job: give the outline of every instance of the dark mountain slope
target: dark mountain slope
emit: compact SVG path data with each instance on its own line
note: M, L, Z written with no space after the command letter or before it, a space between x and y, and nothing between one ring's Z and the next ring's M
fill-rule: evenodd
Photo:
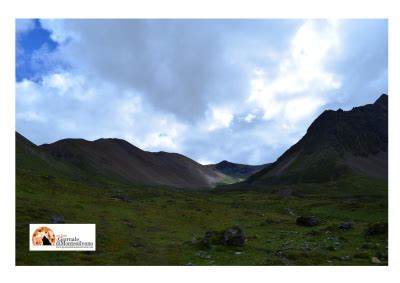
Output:
M258 165L248 165L229 162L225 160L216 164L205 165L209 168L217 172L219 172L237 179L245 179L269 165L270 164Z
M16 169L21 171L37 173L38 174L44 174L47 172L52 172L52 174L67 175L72 171L76 171L71 167L61 162L50 156L44 152L37 146L16 131Z
M256 185L277 184L286 184L304 182L322 182L334 180L341 176L354 173L378 177L387 178L388 166L388 95L382 95L375 103L353 108L349 111L344 111L340 109L336 111L329 110L322 113L309 127L305 136L288 150L271 165L248 178L245 183Z
M45 144L39 147L54 157L78 168L90 174L97 174L107 176L117 176L133 182L152 185L161 185L190 188L210 188L222 181L225 176L210 169L182 155L174 153L158 152L156 153L144 151L121 139L101 139L94 141L88 141L80 139L65 139L51 144Z

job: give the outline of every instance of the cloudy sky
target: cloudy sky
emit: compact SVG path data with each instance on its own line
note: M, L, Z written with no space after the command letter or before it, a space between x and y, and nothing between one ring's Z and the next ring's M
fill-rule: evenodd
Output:
M109 137L122 138L145 150L179 152L202 163L214 163L223 160L251 164L272 162L304 135L311 122L325 109L351 109L352 107L374 102L382 93L387 93L387 20L16 20L16 129L36 144L48 143L65 138L82 138L90 140Z

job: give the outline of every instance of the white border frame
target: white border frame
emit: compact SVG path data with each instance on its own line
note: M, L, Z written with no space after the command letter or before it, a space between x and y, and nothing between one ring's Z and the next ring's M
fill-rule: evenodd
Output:
M400 272L399 214L400 204L399 167L398 163L400 141L398 126L395 121L400 121L398 108L400 97L400 76L399 72L400 62L399 54L400 48L400 19L396 15L396 1L385 0L377 1L323 1L319 0L291 1L287 0L263 1L204 0L200 1L179 0L157 1L153 0L141 1L123 0L103 1L65 0L59 1L43 0L29 1L17 0L5 2L0 2L0 90L1 100L0 121L1 125L0 152L1 159L0 178L0 200L2 236L1 267L7 274L2 274L2 278L13 278L11 281L34 280L40 277L59 282L70 282L74 278L81 282L88 280L112 281L125 279L142 282L154 281L189 282L224 282L285 281L306 282L393 282ZM389 18L389 24L389 177L389 267L384 267L72 267L15 267L15 88L15 18Z

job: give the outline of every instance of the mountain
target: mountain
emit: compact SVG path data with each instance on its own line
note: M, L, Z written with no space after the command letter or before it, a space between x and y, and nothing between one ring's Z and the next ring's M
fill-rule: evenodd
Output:
M40 149L58 160L75 167L91 175L106 176L110 178L120 178L131 182L152 185L160 185L189 188L211 188L224 181L225 176L210 169L180 154L175 153L157 152L150 152L144 151L121 139L100 139L93 141L89 141L81 139L64 139L51 144L46 144L39 146Z
M248 178L244 183L256 185L302 183L316 183L330 181L349 174L359 174L388 179L388 96L384 94L372 104L354 108L348 112L340 109L336 111L328 110L323 112L309 127L305 136L297 143L290 148L272 164Z
M51 175L57 175L65 177L77 176L79 173L77 169L72 167L65 163L61 162L49 155L44 152L36 145L17 132L16 133L16 170L22 172L28 172L40 175L45 175L49 172L51 172Z
M234 163L225 160L216 164L205 165L209 168L215 171L232 177L236 179L245 179L269 165L270 164L258 165L249 165Z

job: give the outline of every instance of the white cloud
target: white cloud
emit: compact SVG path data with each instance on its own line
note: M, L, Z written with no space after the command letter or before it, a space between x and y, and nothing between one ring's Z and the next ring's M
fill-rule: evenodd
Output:
M51 32L51 38L59 43L55 51L44 47L33 52L31 60L32 68L37 72L35 78L17 83L17 129L37 143L49 142L68 137L92 139L107 137L123 138L143 149L153 151L175 151L205 163L214 163L225 159L236 162L258 164L272 161L303 135L310 124L322 110L342 105L337 101L347 102L349 107L362 104L354 104L352 98L355 89L362 97L372 86L375 92L387 83L387 74L381 75L381 70L388 66L381 59L385 57L384 36L379 37L386 25L379 26L369 37L370 29L364 32L364 26L343 33L346 28L342 21L288 21L276 20L256 21L101 20L41 20L42 26ZM358 46L351 58L343 57L354 46ZM342 91L346 81L350 88ZM336 65L339 60L342 64L339 70ZM364 82L375 82L370 86ZM354 78L359 78L353 86Z
M68 91L71 87L72 82L68 76L70 75L66 74L63 74L55 73L57 74L52 74L43 78L43 83L42 83L44 88L52 88L56 90L58 94L63 94Z
M220 107L212 107L211 110L211 118L209 122L208 123L208 130L212 131L221 128L228 128L230 125L232 121L234 116L232 112L227 108L222 107L218 106Z
M43 28L48 30L51 34L50 36L52 40L60 44L62 44L66 43L69 39L74 38L74 40L79 40L79 33L74 32L66 27L65 26L65 21L61 20L51 19L42 19L41 18L40 23Z
M46 120L46 118L38 113L33 111L28 111L24 112L17 112L16 115L16 119L18 120L22 120L28 122L45 122Z
M325 65L327 60L340 51L340 43L338 34L340 25L336 23L324 22L306 21L297 31L290 43L289 49L281 55L278 65L279 66L277 74L272 74L270 70L254 69L254 76L251 82L251 93L248 99L248 103L253 103L264 110L264 120L271 120L284 125L290 124L294 125L293 130L300 123L313 117L323 106L329 102L329 92L336 90L341 87L341 83L334 73L327 70Z
M252 113L248 113L250 114L247 114L244 118L245 121L249 123L251 123L256 117L257 116Z
M156 151L162 150L169 151L178 151L180 141L187 127L178 121L171 115L167 113L158 113L147 104L142 101L138 93L124 92L119 98L115 97L115 89L107 84L97 82L89 86L87 78L79 75L74 76L69 73L57 73L43 77L42 84L27 80L16 83L17 97L17 122L44 122L48 123L47 127L53 130L47 133L52 135L51 141L67 137L80 137L90 139L95 139L103 137L116 137L123 138L145 150ZM44 118L51 117L51 119Z
M326 104L326 100L324 98L314 97L309 97L300 97L291 99L287 101L284 107L284 117L287 122L292 125L296 125L300 121L304 120L304 119L314 115L322 106Z

